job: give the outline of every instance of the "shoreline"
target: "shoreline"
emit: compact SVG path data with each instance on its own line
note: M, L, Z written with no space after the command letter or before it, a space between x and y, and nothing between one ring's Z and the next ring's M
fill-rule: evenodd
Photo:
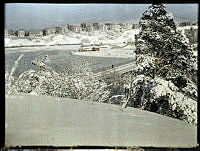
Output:
M60 44L46 45L30 45L16 46L4 46L4 48L24 48L29 47L27 48L34 47L39 47L52 46L57 46L70 45L82 45L80 43L76 43L74 44Z

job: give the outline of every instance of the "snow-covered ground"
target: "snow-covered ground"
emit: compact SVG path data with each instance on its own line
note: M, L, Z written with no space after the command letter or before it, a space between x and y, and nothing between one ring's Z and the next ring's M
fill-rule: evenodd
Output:
M80 52L72 52L73 55L79 55L88 56L103 57L108 57L123 58L135 58L135 52L134 54L135 47L132 46L132 49L124 48L117 49L101 48L100 51L96 51Z
M107 57L128 58L135 58L135 52L134 54L135 47L130 45L126 46L125 46L127 42L135 42L135 35L139 33L139 29L132 29L134 30L129 30L122 32L108 31L102 32L98 31L89 33L87 32L78 33L68 32L68 34L64 35L57 34L40 37L34 38L33 39L27 38L12 38L14 37L8 38L8 37L4 39L5 43L5 47L12 47L39 46L43 46L38 48L36 47L25 48L25 49L21 48L21 51L32 51L47 50L47 47L55 46L55 50L56 49L56 45L65 45L67 46L63 46L63 50L68 49L76 50L71 54L76 55L88 56L101 57ZM81 44L86 45L99 44L103 47L100 47L100 51L78 52L78 48L79 49ZM178 27L177 29L182 31L184 33L185 28L190 30L191 26L184 26L186 27ZM6 49L6 51L9 50L14 50L12 51L13 53L15 48L11 48L13 49ZM198 29L198 26L192 26L194 29ZM80 44L75 46L70 44ZM107 48L102 48L105 47Z
M36 52L43 51L41 52L50 51L60 51L58 52L62 51L77 50L80 48L80 45L62 45L58 46L54 45L56 46L46 46L30 47L21 47L9 48L5 48L5 52L6 54L15 53L17 52L18 53L34 52Z
M46 51L52 50L55 51L55 50L62 51L67 51L72 50L72 55L92 56L97 57L107 57L124 58L135 58L135 52L134 54L135 46L131 46L129 45L123 48L113 49L111 49L111 46L108 46L108 48L100 48L100 51L94 51L82 52L78 52L78 48L79 49L81 45L62 45L60 46L49 46L31 47L24 47L18 48L20 47L12 48L6 48L5 51L6 49L5 53L8 54L12 53L16 53L16 51L19 53L31 52Z
M100 31L88 33L89 32L79 33L80 34L71 32L67 33L69 34L63 35L57 34L34 38L33 39L27 38L9 38L7 37L4 39L5 43L5 47L10 47L31 46L35 45L33 46L39 45L37 46L46 45L44 46L63 44L81 44L79 43L86 44L116 44L125 42L130 41L134 41L135 34L137 34L139 33L139 29L132 29L134 30L129 30L122 32L124 33L119 33L111 31L107 32L100 32Z
M6 97L6 133L5 140L6 145L14 147L15 146L43 146L51 144L57 146L102 146L100 145L109 146L142 146L147 147L151 146L162 147L193 147L197 146L197 127L172 118L163 116L158 114L129 107L122 111L120 106L110 104L98 103L94 102L77 100L66 98L61 98L46 96L41 96L25 95L21 94L11 98Z
M131 29L133 30L128 30L123 32L107 31L103 32L97 31L88 33L88 32L77 33L69 32L67 33L69 34L63 35L57 34L40 37L34 38L20 38L8 37L4 38L5 46L5 47L9 47L32 46L42 46L42 45L46 46L53 45L72 44L120 44L124 42L131 41L135 41L135 35L139 33L139 29ZM186 26L182 27L179 27L176 29L181 30L184 32L185 29L190 29L191 27L195 29L198 29L198 26Z
M135 34L139 34L139 29L132 29L134 30L129 30L122 32L116 32L112 31L102 32L98 31L89 33L87 32L77 34L77 33L70 32L66 35L61 35L57 34L34 38L35 39L19 38L5 38L5 47L21 47L20 53L21 52L25 52L36 51L47 50L47 48L52 46L52 45L57 49L55 45L61 45L65 44L65 46L63 46L63 50L67 49L71 49L74 50L73 55L93 56L98 57L107 57L128 58L133 58L135 57L135 53L133 52L135 48L134 46L126 45L127 42L134 42L135 40ZM75 46L70 44L79 44L86 45L99 44L101 45L100 50L101 51L95 52L77 52L81 45L77 45ZM6 51L14 52L15 48L11 48L13 49L6 49ZM39 47L29 47L31 46L41 46ZM118 47L119 48L114 48L114 47ZM5 52L8 53L10 52ZM60 50L60 46L59 47Z

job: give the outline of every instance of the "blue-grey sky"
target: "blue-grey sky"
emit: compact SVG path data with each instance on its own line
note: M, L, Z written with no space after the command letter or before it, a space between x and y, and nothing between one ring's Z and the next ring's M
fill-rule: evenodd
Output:
M16 30L21 28L26 30L35 29L43 29L49 27L53 27L61 25L72 24L88 23L101 22L132 23L137 23L141 17L143 12L147 9L150 4L41 4L43 3L37 4L32 3L27 4L19 3L11 3L9 4L5 4L5 27L10 28ZM167 11L173 14L176 22L186 21L190 21L195 22L198 20L198 4L167 4L166 7Z

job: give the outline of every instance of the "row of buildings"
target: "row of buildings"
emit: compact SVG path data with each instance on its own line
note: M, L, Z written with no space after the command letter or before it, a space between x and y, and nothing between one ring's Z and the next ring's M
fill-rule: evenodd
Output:
M83 23L79 25L68 25L56 27L51 28L47 28L43 30L39 31L26 31L22 29L15 31L14 31L10 29L5 29L5 33L4 31L5 37L13 36L22 37L27 37L25 36L32 37L37 37L49 35L54 34L66 34L70 31L77 33L86 32L100 31L104 32L108 30L118 31L129 30L136 28L140 27L139 26L138 24L128 24L130 23L125 24L119 23L121 24L105 23L106 24L95 23L89 24Z
M112 23L93 23L91 24L83 23L79 25L68 25L56 27L51 28L47 28L43 30L37 31L26 31L22 29L20 30L14 31L10 29L5 29L5 33L4 31L5 37L13 36L22 37L39 37L54 34L66 34L70 31L77 33L85 32L102 31L102 32L109 31L109 30L121 32L121 31L134 29L139 28L139 25L137 24L133 24L129 23L125 24L120 23L116 24ZM199 23L184 22L176 24L178 27L187 26L191 26L196 25ZM191 31L187 31L185 32L189 32ZM195 33L196 35L196 30Z
M101 31L103 32L108 30L119 31L126 30L130 30L136 28L140 27L139 26L135 24L119 24L107 23L103 24L97 23L89 24L83 23L79 25L69 25L63 26L52 28L48 28L43 30L44 35L57 34L55 33L61 34L65 34L70 31L77 33L86 32Z
M182 32L184 33L189 40L189 41L191 44L195 44L198 43L198 22L192 22L188 21L190 22L182 22L177 25L178 26L177 31Z
M38 37L43 36L43 31L26 31L22 29L20 29L16 31L15 31L11 29L4 29L4 37L12 37L10 36L14 37L12 36L19 37Z
M198 26L198 22L195 22L187 21L185 22L181 22L176 25L180 27L189 26Z

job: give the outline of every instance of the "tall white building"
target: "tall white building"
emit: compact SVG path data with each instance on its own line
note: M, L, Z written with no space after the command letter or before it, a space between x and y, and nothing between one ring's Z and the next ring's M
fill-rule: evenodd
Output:
M87 32L91 32L94 31L94 28L92 24L87 24L86 26L86 30Z
M60 34L64 34L63 35L67 33L68 31L68 27L66 26L59 26L61 27L56 27L56 33Z
M111 30L120 31L121 27L120 24L111 24Z
M8 37L9 36L8 29L4 29L4 37Z
M126 29L131 30L133 28L133 24L127 23L126 25Z
M75 33L80 33L81 29L81 27L79 26L75 26L74 25L73 30Z
M44 36L52 34L55 34L56 32L56 28L48 28L43 30L43 34Z
M103 32L107 31L107 28L105 24L100 24L99 26L99 30Z

